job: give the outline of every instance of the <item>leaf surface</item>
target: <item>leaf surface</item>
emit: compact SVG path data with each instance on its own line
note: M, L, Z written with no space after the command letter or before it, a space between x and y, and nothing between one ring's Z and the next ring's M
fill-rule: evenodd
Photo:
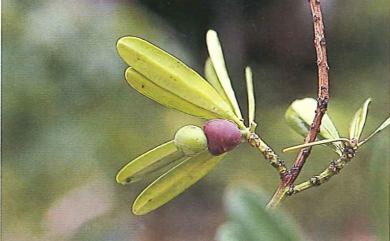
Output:
M161 99L165 97L174 95L179 98L170 99L170 104L168 107L177 109L186 113L208 119L217 118L215 117L231 120L235 122L241 127L243 126L239 118L232 112L230 108L223 99L210 84L206 81L197 73L178 59L150 43L142 39L135 37L122 37L117 44L117 48L119 53L122 58L132 69L126 71L126 79L133 87L132 82L146 82L145 80L149 81L149 86L154 85L148 92L141 92L142 84L137 90L158 102L165 105L166 101ZM186 109L190 104L194 106L190 109ZM135 81L131 77L136 77ZM204 109L200 113L199 109ZM137 77L135 73L139 74Z
M143 154L131 161L127 164L118 172L116 177L116 181L121 184L127 184L135 182L141 179L146 177L150 174L154 173L158 170L170 165L172 163L181 159L185 155L179 151L173 141L169 141Z
M234 113L234 110L232 106L231 107L229 99L227 96L219 80L212 63L210 59L211 58L208 58L205 63L205 76L208 81L216 90L220 95L226 102L231 108L231 109Z
M229 100L229 102L238 118L242 120L242 115L239 106L233 89L231 83L227 70L222 49L217 33L213 30L209 30L206 35L206 39L209 55L215 71L222 86L225 93Z
M228 215L228 222L221 226L217 233L217 241L257 241L261 240L272 241L298 241L303 240L300 228L295 223L287 214L280 210L267 210L266 207L267 200L263 193L251 191L249 189L240 187L229 192L225 199Z
M371 100L369 97L364 103L362 107L358 109L359 110L355 113L354 117L351 122L350 127L350 131L349 129L350 135L350 139L354 139L359 140L360 137L362 133L367 119L368 107L371 101Z
M203 177L217 165L224 155L214 156L207 151L205 151L195 156L186 158L183 162L177 165L158 178L142 191L134 202L132 209L133 213L137 215L143 215L158 208L171 200L184 191Z
M299 134L305 137L309 131L313 120L315 115L315 111L317 106L317 101L312 98L303 98L305 99L296 100L291 104L285 114L285 118L289 126ZM328 139L338 139L340 138L337 130L335 126L329 116L326 113L323 117L318 138L319 140ZM334 142L332 143L336 148L336 152L340 154L342 149L342 142Z
M255 101L253 85L253 80L252 71L250 67L249 66L245 68L245 73L247 89L248 105L248 118L249 126L251 127L256 124L254 120L255 118Z
M131 67L126 70L125 77L129 85L135 89L142 94L159 103L169 108L176 109L185 113L207 119L224 118L224 116L222 116L217 113L208 110L208 109L190 102L183 98L175 92L172 92L161 87L157 85L151 81L141 74L136 71Z

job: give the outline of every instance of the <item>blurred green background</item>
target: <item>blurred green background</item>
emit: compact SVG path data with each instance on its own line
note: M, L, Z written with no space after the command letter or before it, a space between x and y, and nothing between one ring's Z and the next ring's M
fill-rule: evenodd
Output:
M147 182L126 186L116 184L114 178L117 170L130 159L171 138L179 127L186 124L201 124L202 120L163 107L139 94L125 83L123 75L125 65L116 53L115 43L120 36L135 35L146 39L175 55L202 74L206 57L205 32L210 28L217 30L223 45L230 74L242 109L246 110L246 100L243 68L248 64L253 68L257 103L258 132L278 152L284 147L301 143L303 139L287 127L283 118L285 110L294 99L316 95L316 70L311 17L307 1L236 0L203 1L173 0L169 1L81 0L77 1L5 0L2 4L2 236L5 241L93 240L177 241L213 240L218 226L225 222L227 218L223 203L224 192L228 186L247 185L262 188L270 198L278 182L277 175L258 153L245 144L231 154L205 178L173 201L147 216L137 217L130 213L130 204ZM331 97L329 112L342 135L347 135L349 123L355 111L368 96L373 98L365 134L376 127L389 114L389 2L385 0L372 1L356 0L326 0L323 4L330 67ZM387 130L363 147L351 164L327 184L287 199L282 206L302 229L306 240L388 240L389 226L389 135ZM299 180L304 180L322 170L335 156L328 148L316 147ZM294 154L281 155L291 164Z

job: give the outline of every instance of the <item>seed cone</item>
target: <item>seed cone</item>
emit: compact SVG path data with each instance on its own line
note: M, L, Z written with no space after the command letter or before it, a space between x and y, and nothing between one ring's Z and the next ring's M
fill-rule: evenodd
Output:
M233 149L239 145L241 141L241 133L238 127L234 123L227 120L219 119L214 119L207 122L206 123L203 128L205 134L207 138L208 148L209 152L214 155L219 155L224 153Z
M207 149L207 139L204 132L203 131L200 127L192 125L188 125L179 129L176 133L174 139L175 144L179 150L183 151L187 156L193 156Z

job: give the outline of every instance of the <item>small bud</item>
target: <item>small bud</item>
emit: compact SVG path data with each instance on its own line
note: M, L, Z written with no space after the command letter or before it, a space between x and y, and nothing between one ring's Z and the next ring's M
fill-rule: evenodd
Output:
M205 124L203 128L206 135L207 136L208 148L211 154L215 155L219 155L224 153L233 149L240 144L241 140L241 133L238 127L234 123L227 120L219 119L214 119L209 121Z
M207 148L207 139L205 134L201 128L197 126L192 125L188 125L179 129L176 133L174 138L174 142L178 149L182 151L188 156L193 156L199 153Z

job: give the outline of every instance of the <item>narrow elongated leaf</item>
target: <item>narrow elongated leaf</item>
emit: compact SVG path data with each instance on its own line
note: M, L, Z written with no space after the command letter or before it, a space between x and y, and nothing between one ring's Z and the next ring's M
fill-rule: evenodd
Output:
M247 89L248 105L248 119L249 125L250 127L254 125L256 125L254 120L255 118L255 101L253 85L253 80L251 68L249 66L245 68L245 73Z
M213 30L209 30L206 35L206 39L209 55L216 73L225 93L228 98L230 103L239 119L242 119L242 115L239 106L227 71L225 62L221 45L216 32Z
M142 215L154 210L171 200L184 191L203 177L216 166L217 163L222 159L224 155L216 156L211 155L207 150L193 157L190 157L161 176L149 185L137 198L133 204L132 210L135 215Z
M369 135L366 139L359 143L359 145L363 145L365 143L377 134L381 132L384 129L390 125L390 117L388 117L374 132Z
M315 111L317 106L317 101L312 98L303 98L305 99L296 100L292 103L286 112L285 117L287 122L289 126L299 134L303 136L306 136L310 129L310 125L311 125L315 115ZM318 138L319 140L326 139L338 139L340 138L337 130L333 123L326 113L323 117ZM342 147L342 142L335 142L331 144L333 144L336 148L336 152L340 154Z
M172 101L170 107L182 111L186 108L182 106L185 100L187 107L189 102L195 106L200 107L214 114L213 116L204 116L204 112L200 113L195 111L196 107L184 112L205 118L215 118L214 116L219 116L220 118L232 120L242 127L243 125L238 117L232 112L230 108L214 88L197 73L173 56L144 40L136 37L123 37L118 41L117 46L118 51L123 60L142 76L158 87L152 90L158 92L149 92L149 96L154 96L154 100L163 98L162 90L166 95L170 96L173 94L180 97ZM127 71L130 77L133 71ZM159 101L159 103L165 104L165 101ZM128 82L132 81L129 77Z
M128 83L135 89L142 94L159 103L169 108L176 109L185 113L198 116L206 119L223 118L222 116L217 113L210 111L206 108L199 106L184 99L178 95L174 92L169 91L155 84L147 78L136 71L131 67L126 70L125 77Z
M350 139L354 139L359 140L366 122L368 110L368 107L371 101L371 100L369 97L364 103L362 107L358 109L358 110L355 114L353 119L350 125Z
M234 112L234 110L230 104L230 102L219 80L211 61L210 58L208 58L205 63L205 76L206 78L209 82L216 90L220 95L226 102L231 108L232 112Z
M307 143L302 144L286 148L281 151L286 152L287 152L304 148L312 146L320 145L337 142L343 141L345 142L349 142L349 140L345 138L341 138L337 139L327 139L313 142Z
M257 192L253 192L246 188L239 188L229 192L225 199L228 215L228 222L223 225L218 231L217 241L260 241L264 240L269 241L296 241L305 240L302 236L300 228L295 223L288 215L280 210L267 210L266 205L267 199L264 194ZM231 227L233 229L228 229L227 227Z
M153 173L158 170L167 166L176 161L178 161L185 155L179 151L173 141L169 141L145 153L131 161L121 169L118 173L116 177L116 181L121 184L125 184L132 183L148 175Z

